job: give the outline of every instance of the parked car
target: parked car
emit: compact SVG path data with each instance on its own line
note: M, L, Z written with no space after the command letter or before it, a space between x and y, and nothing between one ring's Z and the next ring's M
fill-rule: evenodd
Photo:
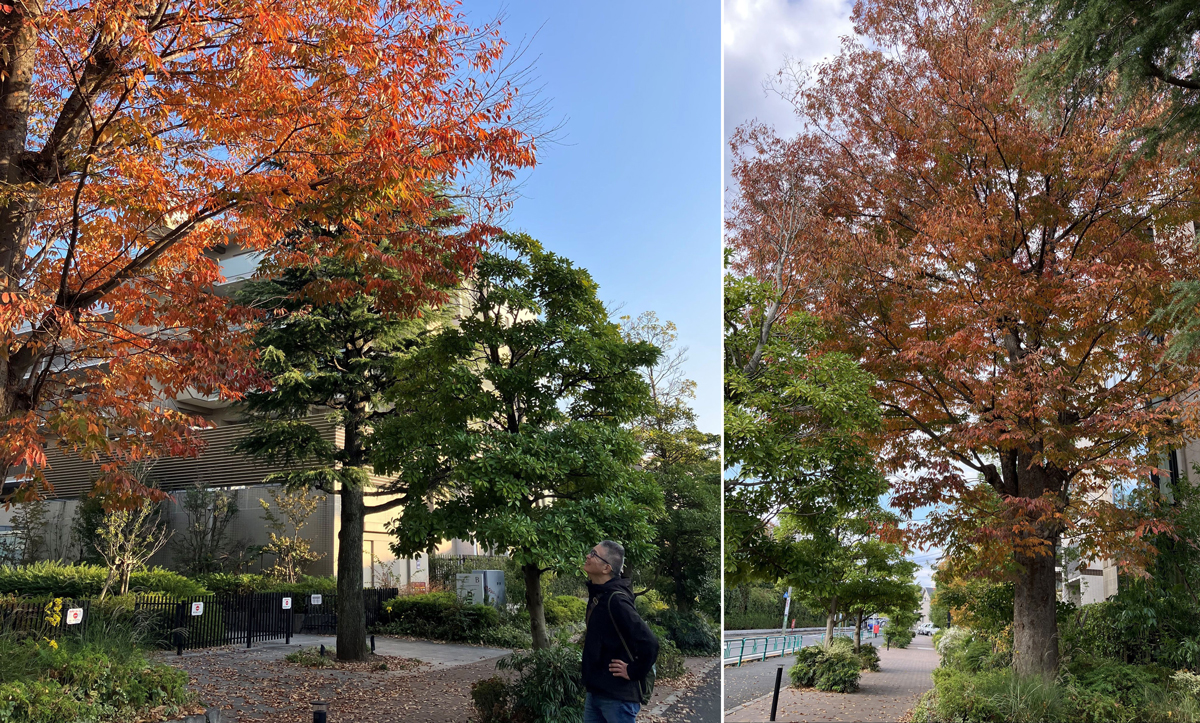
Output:
M935 625L931 622L927 622L920 625L917 630L918 634L923 635L933 635L936 629Z

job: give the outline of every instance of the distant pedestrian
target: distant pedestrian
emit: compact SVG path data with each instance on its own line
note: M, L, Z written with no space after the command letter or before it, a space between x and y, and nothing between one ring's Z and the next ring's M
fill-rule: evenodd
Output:
M618 543L606 540L595 546L585 559L584 570L588 577L589 601L585 618L587 627L582 658L582 678L587 692L583 723L633 723L651 683L646 679L657 659L659 644L657 638L636 611L630 579L621 577L624 560L624 548Z

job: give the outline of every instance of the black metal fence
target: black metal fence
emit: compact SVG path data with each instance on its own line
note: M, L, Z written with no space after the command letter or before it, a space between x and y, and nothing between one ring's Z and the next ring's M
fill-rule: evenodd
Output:
M294 634L335 634L337 624L337 603L335 594L257 593L227 593L184 598L153 594L138 595L136 610L153 618L161 644L181 651L233 645L251 646L256 641L289 639ZM378 621L383 602L398 595L397 588L364 590L364 605L368 627Z
M0 634L55 639L70 635L82 635L85 631L89 617L90 601L65 598L58 598L45 602L33 602L20 598L0 598Z

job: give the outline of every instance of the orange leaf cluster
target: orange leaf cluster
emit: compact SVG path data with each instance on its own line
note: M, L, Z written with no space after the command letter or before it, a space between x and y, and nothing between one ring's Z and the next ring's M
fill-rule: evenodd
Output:
M160 403L186 391L236 400L255 380L245 329L252 316L215 290L222 278L216 251L228 248L257 252L269 268L312 263L326 255L367 258L380 268L402 271L373 291L403 314L435 301L470 267L491 230L485 219L506 201L504 185L517 169L535 162L531 120L503 64L505 45L496 26L471 27L451 0L49 0L0 10L0 332L0 478L11 472L45 486L43 446L51 440L111 463L114 471L146 456L196 452L192 427L199 422ZM284 244L285 235L306 223L339 228L337 235ZM114 472L115 491L143 492ZM452 197L481 211L468 220Z

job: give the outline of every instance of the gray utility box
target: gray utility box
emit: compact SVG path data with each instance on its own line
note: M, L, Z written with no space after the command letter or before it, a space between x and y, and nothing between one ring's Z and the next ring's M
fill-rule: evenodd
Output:
M504 572L500 570L478 570L468 573L457 573L456 578L456 590L459 601L480 604L488 604L503 610L506 605L506 597Z

